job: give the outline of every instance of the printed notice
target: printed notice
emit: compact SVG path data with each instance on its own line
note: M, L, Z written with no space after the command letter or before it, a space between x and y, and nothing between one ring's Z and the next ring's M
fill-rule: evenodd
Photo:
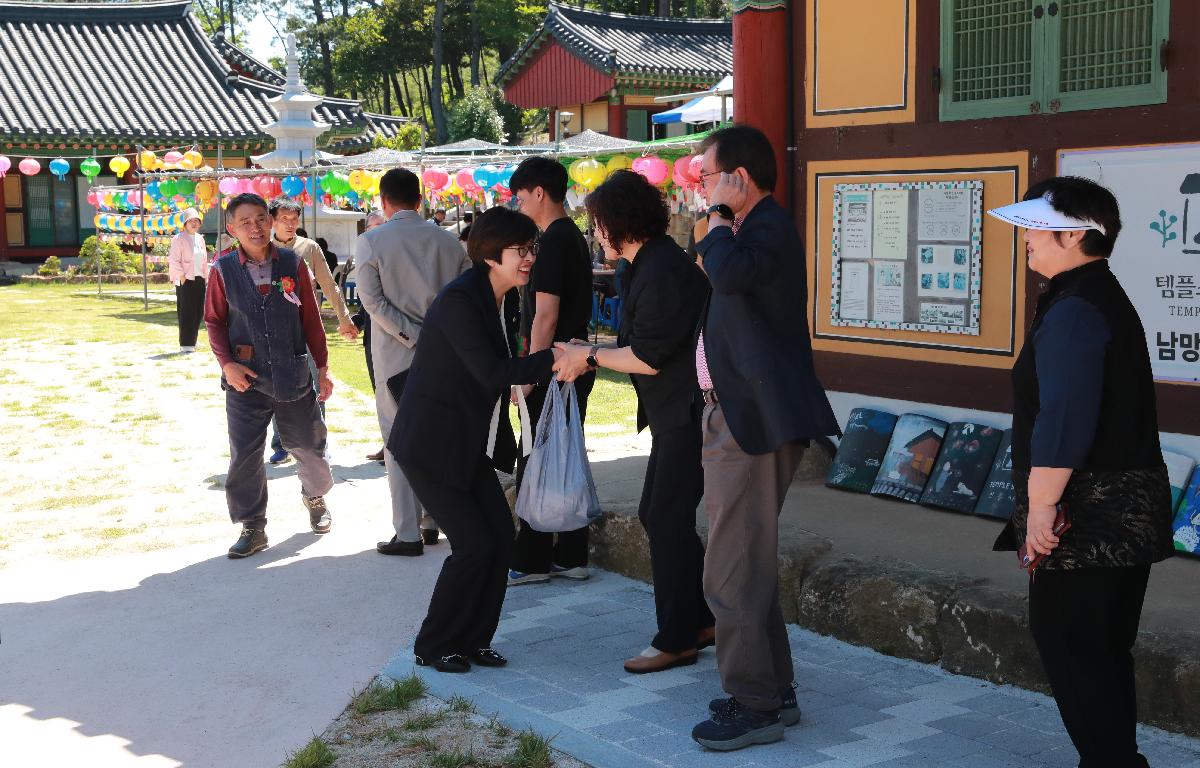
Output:
M865 262L849 262L843 261L841 267L841 286L840 317L845 320L868 320L868 308L869 264Z
M910 196L909 189L882 189L874 191L873 208L873 232L872 257L879 259L907 259L909 250L908 245L908 208Z
M918 275L917 296L924 297L967 298L970 270L969 247L922 244L918 245Z
M955 326L963 326L966 322L966 307L962 305L921 302L918 321L923 324Z
M904 305L904 264L901 262L877 263L874 268L874 285L872 315L872 321L903 323Z
M943 240L966 241L970 239L972 217L971 213L972 191L968 188L957 188L947 189L935 188L920 190L918 204L918 237L925 240Z
M872 193L868 191L862 192L847 192L842 194L841 228L841 239L840 258L845 259L866 259L871 257L872 241Z

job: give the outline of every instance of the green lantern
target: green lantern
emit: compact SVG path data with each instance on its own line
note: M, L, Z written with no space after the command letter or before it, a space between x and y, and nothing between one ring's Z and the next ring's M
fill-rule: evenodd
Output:
M98 161L93 158L86 158L80 165L80 169L83 175L89 179L89 182L93 181L100 172L101 167Z

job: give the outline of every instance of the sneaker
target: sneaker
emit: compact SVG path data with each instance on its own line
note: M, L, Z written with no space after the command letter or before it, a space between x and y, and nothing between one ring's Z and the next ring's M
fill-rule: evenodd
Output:
M551 569L550 576L582 581L589 578L589 574L587 568L583 566L568 568L562 567L556 564L552 564Z
M550 579L549 574L526 573L511 568L508 573L508 586L515 586L525 584L535 584L548 583Z
M766 744L781 740L784 736L784 726L778 709L764 712L751 709L740 705L735 698L730 698L711 718L695 726L692 732L692 739L706 748L719 751L732 751L756 744Z
M227 556L232 559L239 559L248 557L266 548L268 544L264 527L245 524L239 539L228 551Z
M194 346L180 346L180 353L194 353L197 347Z
M782 696L782 703L779 711L781 720L786 728L800 723L801 715L794 689L789 688L788 692ZM733 697L714 698L709 705L709 712L715 714L728 706Z
M275 465L282 463L288 459L290 455L286 450L279 449L272 454L268 460L270 464Z
M321 534L329 532L331 525L331 517L323 497L308 497L302 496L303 502L309 512L311 529L314 533Z

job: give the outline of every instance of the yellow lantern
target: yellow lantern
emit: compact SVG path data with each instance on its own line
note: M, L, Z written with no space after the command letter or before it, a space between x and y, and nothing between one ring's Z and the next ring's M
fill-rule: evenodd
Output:
M607 176L618 170L627 170L632 168L632 161L627 156L621 155L617 155L610 158L606 165Z
M184 153L181 164L184 169L191 170L198 168L203 164L204 160L203 154L194 149Z
M216 195L217 187L217 183L209 179L196 183L195 193L196 199L202 203L207 204Z
M139 156L139 167L144 170L150 170L152 169L157 158L154 152L147 150L142 150Z
M112 172L119 176L123 175L129 170L130 162L126 157L118 155L110 159L109 163L109 167Z
M595 189L606 177L608 172L606 166L591 158L587 158L576 162L573 166L574 176L578 184L588 190Z

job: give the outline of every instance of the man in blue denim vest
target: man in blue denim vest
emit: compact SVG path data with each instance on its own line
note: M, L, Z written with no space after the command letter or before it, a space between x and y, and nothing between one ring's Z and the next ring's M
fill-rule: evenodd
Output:
M333 392L327 372L327 346L310 273L303 260L292 251L271 244L271 222L266 201L254 194L240 194L230 200L226 208L227 230L239 241L239 248L218 258L211 272L205 306L205 318L210 345L222 369L222 387L225 391L231 459L225 486L231 520L244 526L240 538L228 551L230 559L249 556L267 547L266 526L267 486L262 454L268 428L274 416L284 441L297 460L303 498L314 534L328 533L332 522L323 497L334 484L325 453L327 432L318 406ZM318 392L314 392L307 355L311 354L316 367Z

